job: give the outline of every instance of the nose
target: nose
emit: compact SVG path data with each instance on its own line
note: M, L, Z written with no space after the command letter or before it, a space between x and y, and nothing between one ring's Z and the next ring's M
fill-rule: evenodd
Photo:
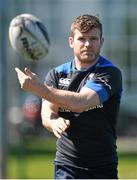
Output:
M90 46L90 41L88 40L85 41L85 46Z

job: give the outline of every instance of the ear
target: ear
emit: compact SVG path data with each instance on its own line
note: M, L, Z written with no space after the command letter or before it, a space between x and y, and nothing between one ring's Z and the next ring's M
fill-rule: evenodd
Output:
M102 47L104 42L104 38L102 36L101 41L101 47Z
M71 35L68 40L69 41L69 45L72 49L74 46L74 39Z

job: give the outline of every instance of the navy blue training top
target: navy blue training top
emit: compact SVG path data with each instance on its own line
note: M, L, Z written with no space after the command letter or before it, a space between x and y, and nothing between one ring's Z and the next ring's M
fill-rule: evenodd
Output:
M55 161L60 163L67 164L74 166L85 167L94 167L113 164L117 164L116 137L116 125L120 102L122 90L122 78L121 71L117 67L112 64L113 63L100 55L99 59L95 65L87 69L81 70L76 70L74 60L70 61L51 70L47 75L45 79L45 83L50 86L61 89L78 92L84 87L92 89L98 93L100 100L100 105L86 109L83 113L78 113L72 112L66 109L59 108L58 114L62 117L70 120L71 124L67 131L63 133L61 137L57 142L57 151Z

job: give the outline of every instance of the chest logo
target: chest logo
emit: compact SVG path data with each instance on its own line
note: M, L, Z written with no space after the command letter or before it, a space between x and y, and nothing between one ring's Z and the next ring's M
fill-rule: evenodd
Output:
M66 78L60 78L59 81L59 85L62 86L68 87L70 83L70 79Z

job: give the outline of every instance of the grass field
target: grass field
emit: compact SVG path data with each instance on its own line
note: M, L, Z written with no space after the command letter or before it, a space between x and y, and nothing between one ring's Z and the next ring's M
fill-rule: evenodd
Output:
M26 179L24 178L33 179L43 179L41 178L48 179L53 179L54 169L53 163L55 154L55 141L47 140L43 145L43 141L44 140L40 141L38 146L37 147L35 143L29 144L31 143L27 144L27 152L26 150L22 151L22 148L19 149L15 151L15 149L12 151L10 157L9 155L8 170L8 178L17 179L15 178L22 179ZM119 178L124 179L137 179L137 153L133 153L127 152L129 153L123 152L125 153L120 152L119 155L119 168L118 166L119 172Z
M27 158L23 159L18 159L14 157L11 157L9 163L10 164L9 169L9 173L8 178L17 179L15 178L22 179L30 178L33 179L43 179L41 178L48 179L53 178L54 169L53 166L53 160L54 158L52 154L47 154L49 155L36 155L28 156Z

